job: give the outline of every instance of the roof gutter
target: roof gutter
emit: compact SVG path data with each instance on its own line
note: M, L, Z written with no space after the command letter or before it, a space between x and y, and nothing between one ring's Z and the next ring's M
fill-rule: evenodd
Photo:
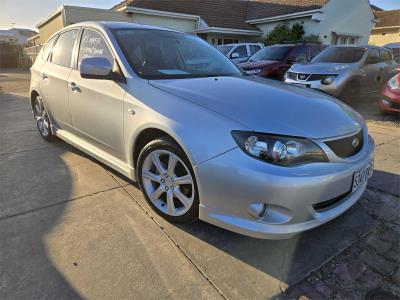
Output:
M316 13L322 13L324 12L320 9L316 9L312 10L309 10L295 13L280 15L271 17L263 18L258 19L246 20L246 23L253 24L265 23L283 20L294 18L304 17L311 16Z

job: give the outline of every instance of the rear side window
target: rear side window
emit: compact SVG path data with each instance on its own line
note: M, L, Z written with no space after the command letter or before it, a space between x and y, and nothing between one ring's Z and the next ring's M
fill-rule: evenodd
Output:
M47 42L44 46L43 48L42 55L42 59L46 61L48 58L50 52L54 43L54 42L58 36L57 35L55 36L49 40Z
M380 51L380 57L381 61L388 61L392 60L392 55L390 51L383 49L381 50Z
M367 61L368 60L373 60L371 59L379 61L380 59L380 57L379 50L374 48L372 49L371 49L369 54L368 55Z
M256 45L252 45L248 46L250 47L250 55L252 55L259 51L261 48L260 46Z
M241 45L243 46L238 46L238 47L234 49L232 53L237 53L239 54L239 58L247 57L247 50L245 45Z
M67 67L71 67L72 55L74 45L78 35L78 30L71 30L60 34L60 35L52 51L51 56L51 62L55 64Z
M103 57L109 60L112 66L114 63L114 59L108 46L106 42L101 34L95 30L89 29L85 29L82 35L78 59L78 66L83 59L89 57Z

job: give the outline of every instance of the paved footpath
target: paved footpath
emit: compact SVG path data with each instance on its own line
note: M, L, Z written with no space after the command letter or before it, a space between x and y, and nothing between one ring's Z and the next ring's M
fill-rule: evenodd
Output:
M369 122L370 132L377 142L376 169L367 191L360 201L345 214L326 225L284 241L259 240L239 235L202 222L185 225L170 224L157 216L148 206L136 185L79 151L61 141L46 143L40 137L32 120L28 99L29 77L26 73L0 72L0 299L46 298L51 299L169 298L176 299L267 299L272 298L295 299L364 299L366 295L372 299L384 295L389 299L399 296L399 187L400 155L399 151L400 129L382 122Z

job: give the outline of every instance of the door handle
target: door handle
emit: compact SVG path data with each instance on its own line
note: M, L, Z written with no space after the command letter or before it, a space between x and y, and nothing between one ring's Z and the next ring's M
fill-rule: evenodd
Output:
M48 76L46 74L42 73L40 75L42 79L43 80L48 79Z
M75 82L71 82L69 83L68 84L68 85L71 89L72 92L81 92L81 88L80 90L79 86L77 86Z
M136 115L134 114L136 113L134 109L128 109L128 113L132 115Z

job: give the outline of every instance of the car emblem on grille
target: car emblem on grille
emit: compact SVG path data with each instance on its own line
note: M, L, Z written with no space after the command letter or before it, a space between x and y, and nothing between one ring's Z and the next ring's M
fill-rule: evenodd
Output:
M305 80L306 79L306 75L304 74L299 74L299 79L301 80Z
M352 141L352 144L353 148L356 148L359 144L360 143L358 138L354 138Z

